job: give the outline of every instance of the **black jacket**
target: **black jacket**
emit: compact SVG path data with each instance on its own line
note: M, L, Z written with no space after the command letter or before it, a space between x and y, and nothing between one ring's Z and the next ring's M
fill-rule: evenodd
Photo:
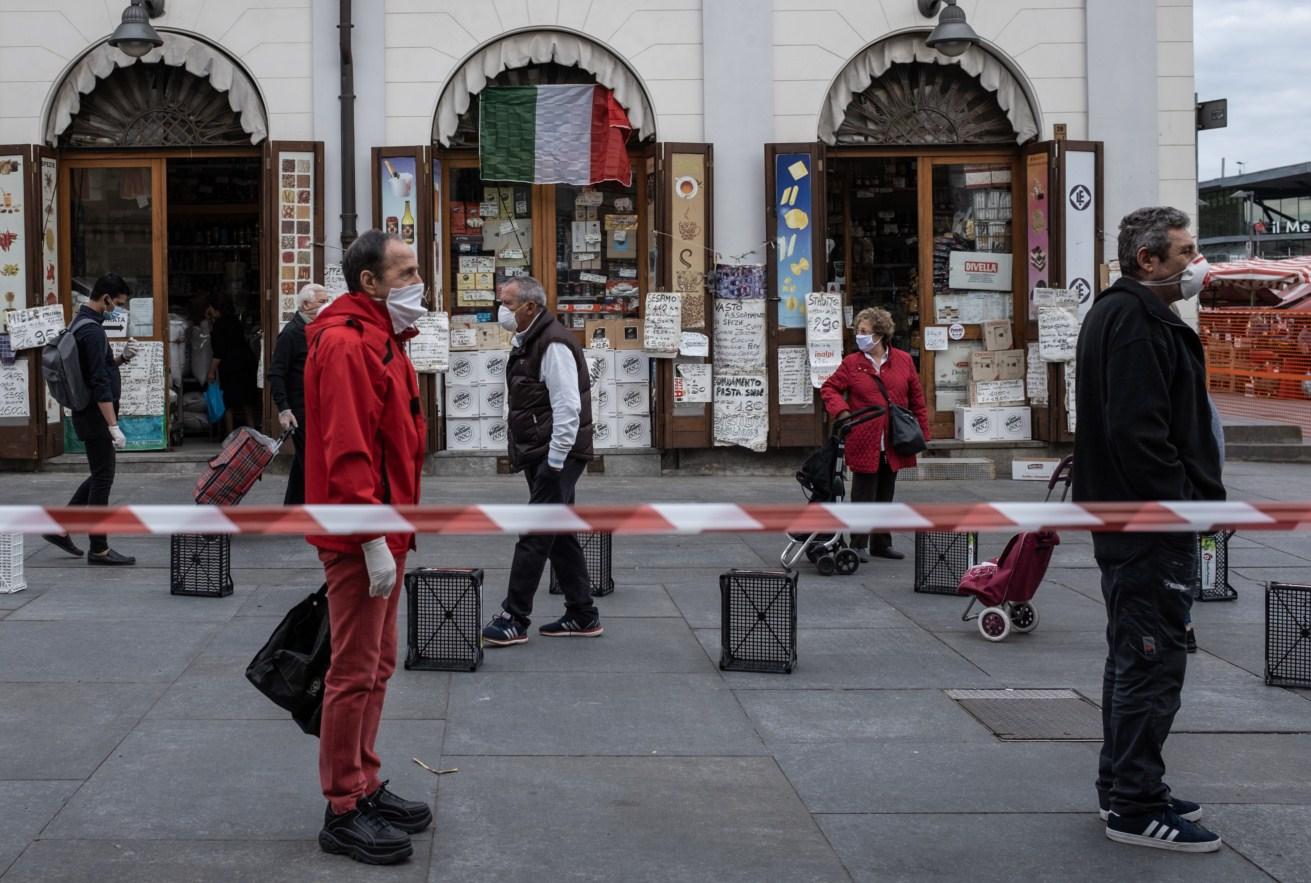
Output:
M1076 377L1077 417L1072 490L1074 501L1199 501L1225 499L1219 443L1212 426L1203 348L1198 335L1145 286L1124 277L1099 295L1083 323L1078 342ZM1163 535L1094 533L1094 549L1099 558L1125 558ZM1169 535L1173 542L1193 541L1177 535Z
M268 376L271 395L278 411L291 410L300 424L304 425L304 369L308 351L306 336L307 324L301 313L297 312L278 335Z
M110 402L117 413L121 392L121 377L103 326L105 316L84 304L77 312L74 321L81 317L90 318L93 322L84 322L73 332L78 348L78 356L85 384L92 397L86 408L72 413L73 424L79 438L84 440L108 435L107 425L99 408L99 403Z
M541 365L548 346L561 342L570 348L578 367L578 381L581 406L577 436L568 458L587 461L593 459L593 424L591 410L590 373L581 349L573 333L558 322L553 315L546 313L527 332L519 347L511 351L506 370L508 409L508 450L512 471L519 471L547 457L553 430L553 415L548 387L541 379Z

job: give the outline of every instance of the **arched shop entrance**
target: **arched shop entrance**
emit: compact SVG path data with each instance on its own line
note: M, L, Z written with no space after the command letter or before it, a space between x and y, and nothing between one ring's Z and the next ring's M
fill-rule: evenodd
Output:
M1028 344L1037 340L1029 299L1033 287L1055 287L1076 262L1079 277L1095 283L1100 257L1100 145L1066 142L1036 143L1041 126L1036 103L1019 74L999 57L978 46L950 59L925 47L923 34L902 34L863 50L834 80L819 118L818 143L766 146L767 195L772 196L769 228L780 248L768 268L768 286L777 306L769 326L771 390L779 390L779 366L798 362L779 358L779 349L807 346L805 292L840 292L846 346L852 348L851 316L868 307L887 308L896 323L894 344L909 351L920 368L935 439L952 439L958 410L978 403L977 379L1025 379ZM1031 382L1033 394L1004 404L1022 413L1007 439L998 435L988 441L1067 440L1060 375L1048 391ZM811 402L771 403L771 445L810 445L822 438L822 409L816 395ZM972 353L986 349L1006 351L1006 359L972 360ZM1067 185L1089 195L1074 201L1050 198L1049 193L1063 194Z
M536 31L509 35L479 49L459 66L438 100L431 146L375 150L375 222L416 240L436 296L436 309L449 315L452 329L450 369L439 375L432 365L432 397L441 401L440 449L505 453L500 375L509 338L496 327L496 288L516 276L529 273L545 283L549 309L588 346L594 377L593 411L599 449L606 450L709 446L711 438L708 404L675 402L671 361L647 357L642 338L647 294L679 287L683 291L682 328L708 334L710 315L704 288L713 253L710 146L658 143L653 108L639 79L626 62L604 47L569 31ZM538 138L570 138L584 168L604 162L607 172L592 183L570 180L570 173L533 166L533 142L516 146L487 128L487 120L503 113L512 94L525 118L516 128ZM607 115L599 128L568 118L580 109ZM601 144L616 124L627 130L626 138ZM416 195L432 192L431 202Z
M60 305L67 322L103 272L119 272L133 289L127 311L105 324L113 344L134 337L143 344L143 355L124 368L121 420L131 450L159 450L215 439L219 431L205 419L202 393L212 351L203 307L211 295L231 298L254 364L265 362L280 326L290 317L299 285L322 278L322 145L269 141L265 105L250 73L219 48L196 37L163 30L164 46L134 60L104 43L89 49L69 70L54 91L46 116L46 146L14 149L30 158L34 187L24 222L32 244L27 306ZM70 428L58 433L57 407L50 407L47 422L29 421L42 458L80 446ZM255 421L267 426L270 414L266 396L255 390ZM33 402L45 397L41 386L32 386Z

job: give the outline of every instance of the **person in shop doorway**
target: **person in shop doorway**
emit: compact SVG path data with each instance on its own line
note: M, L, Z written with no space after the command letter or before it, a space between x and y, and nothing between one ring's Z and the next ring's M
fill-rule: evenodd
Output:
M1077 411L1080 419L1074 447L1073 499L1078 502L1225 500L1220 445L1208 396L1203 347L1195 331L1169 309L1174 302L1198 296L1209 268L1198 252L1186 213L1165 207L1135 210L1120 222L1117 252L1125 275L1098 295L1083 323L1077 347ZM1174 796L1164 780L1163 746L1179 707L1187 660L1187 627L1198 568L1195 533L1093 533L1093 543L1108 620L1102 708L1104 735L1096 787L1107 838L1118 842L1184 852L1216 852L1221 838L1197 823L1204 813L1198 804Z
M90 474L68 501L71 506L107 506L116 472L116 452L126 448L126 438L118 423L117 415L121 393L121 381L118 367L135 357L134 341L129 340L119 355L115 356L102 326L108 313L126 306L131 290L121 275L108 273L96 281L87 304L80 307L70 328L75 340L84 384L91 394L91 401L85 408L72 412L73 427L78 438L84 443ZM87 563L93 565L134 565L136 559L111 550L105 535L91 535ZM73 556L81 557L83 553L68 534L51 534L42 538Z
M304 503L304 451L306 439L304 401L304 375L307 350L306 329L329 300L327 291L323 286L311 283L304 286L297 296L297 312L278 335L268 376L272 399L278 410L278 419L284 433L291 432L295 448L283 505L296 505Z
M847 356L820 389L828 415L838 420L845 419L852 412L875 405L886 407L891 403L909 409L917 419L926 442L931 438L924 396L917 369L909 353L892 347L893 321L887 310L868 308L856 315L854 326L857 351ZM883 415L853 427L846 441L846 462L852 473L851 502L891 502L894 496L897 471L917 465L917 456L900 454L892 448L887 415ZM904 553L893 548L891 533L877 533L870 535L852 534L851 543L863 563L872 556L897 560L904 558Z
M256 382L258 369L257 356L246 340L245 333L231 296L226 293L210 296L206 312L211 324L212 359L207 377L207 383L218 382L223 393L224 407L224 432L229 435L237 426L255 426L254 411L258 395Z
M306 503L387 506L419 503L425 432L416 373L406 353L405 341L417 333L412 326L427 310L415 251L397 236L370 229L358 237L343 256L343 272L350 291L324 308L307 330L308 350L304 374L305 418L316 440L305 452ZM332 662L325 680L319 744L319 781L328 803L319 841L322 850L371 864L391 864L408 859L413 850L409 835L423 831L433 820L429 805L395 796L380 777L381 762L374 748L389 680L396 667L398 605L407 554L415 548L414 533L309 536L324 567L330 624Z
M545 289L535 278L521 275L504 284L499 292L499 323L514 334L506 372L508 407L509 457L512 471L525 473L532 504L574 504L576 485L593 455L590 377L583 353L573 333L547 311ZM481 632L485 645L506 646L527 642L534 597L548 559L565 594L565 615L538 628L545 637L597 637L604 631L590 591L590 581L584 555L575 534L520 535L514 550L507 595L501 609Z

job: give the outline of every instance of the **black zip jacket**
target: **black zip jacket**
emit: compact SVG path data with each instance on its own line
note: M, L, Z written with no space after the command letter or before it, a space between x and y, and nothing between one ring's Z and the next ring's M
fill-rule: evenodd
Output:
M308 353L306 330L307 324L299 310L278 335L268 376L271 395L278 411L291 410L302 427L305 421L304 394L304 368Z
M72 420L79 439L108 438L108 426L99 408L99 403L110 402L117 413L121 392L121 379L104 327L105 316L84 304L77 312L75 318L85 317L94 321L81 323L73 332L78 348L79 361L85 384L91 395L89 403L81 410L72 412Z
M1220 447L1212 426L1203 348L1198 335L1143 284L1124 277L1099 295L1083 323L1078 342L1076 377L1077 417L1072 490L1076 502L1169 501L1224 500ZM1186 535L1093 533L1095 555L1120 560L1168 536L1167 542L1192 542Z

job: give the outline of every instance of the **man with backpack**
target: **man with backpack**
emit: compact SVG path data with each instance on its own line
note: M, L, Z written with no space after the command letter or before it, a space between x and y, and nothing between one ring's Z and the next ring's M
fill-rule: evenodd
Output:
M1120 224L1118 253L1124 277L1099 294L1082 325L1077 348L1077 430L1074 451L1073 494L1076 502L1205 501L1225 499L1219 441L1213 429L1203 348L1196 332L1169 309L1172 303L1199 295L1209 268L1188 229L1189 216L1174 208L1144 208L1131 213ZM1098 533L1092 535L1108 620L1102 708L1104 731L1097 788L1106 837L1117 842L1183 852L1219 851L1221 838L1196 823L1203 814L1199 804L1174 797L1164 779L1163 746L1179 707L1186 665L1187 624L1198 567L1195 533Z
M102 326L107 314L126 305L130 292L129 286L119 274L109 273L97 279L87 304L79 308L67 333L76 343L59 351L59 341L51 345L63 359L43 358L43 369L56 399L72 410L72 422L78 438L84 443L90 474L71 497L69 505L107 506L115 475L116 451L126 448L126 438L118 424L117 414L121 392L121 382L118 367L136 356L131 340L118 357L114 355ZM105 535L91 535L87 563L93 565L133 565L136 559L111 550ZM67 534L51 534L42 537L70 555L81 557L83 552Z
M304 376L306 430L315 440L305 455L305 497L308 504L399 505L418 503L426 432L416 374L404 347L416 320L427 312L416 254L399 236L372 229L360 235L343 256L343 272L350 292L335 299L307 328L308 353ZM414 851L408 834L421 832L433 821L428 804L403 799L388 790L375 747L388 681L396 666L398 601L408 552L415 548L413 532L309 536L324 566L331 637L331 663L325 680L320 732L319 772L322 790L328 802L319 841L322 850L371 864L391 864L406 860Z

